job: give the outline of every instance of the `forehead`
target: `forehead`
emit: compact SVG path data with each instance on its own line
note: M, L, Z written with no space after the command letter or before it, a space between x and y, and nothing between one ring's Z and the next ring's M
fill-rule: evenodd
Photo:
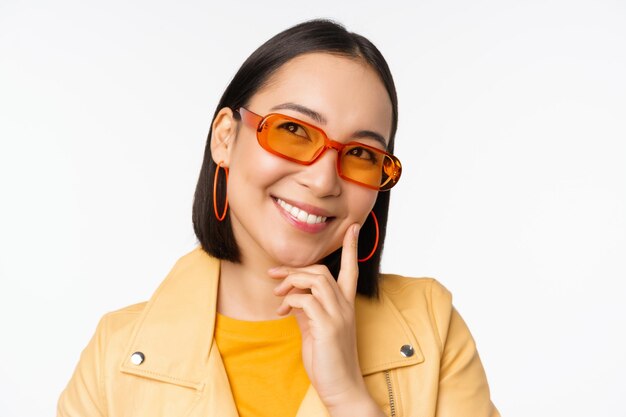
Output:
M378 74L371 66L361 59L323 53L310 53L296 57L283 65L269 78L265 84L251 99L249 105L253 111L265 114L269 112L271 108L284 103L292 103L304 106L321 114L326 121L321 125L330 135L344 135L353 130L369 130L380 132L388 141L392 122L392 107L390 98ZM303 118L301 114L290 113L299 118ZM286 114L290 111L280 111Z

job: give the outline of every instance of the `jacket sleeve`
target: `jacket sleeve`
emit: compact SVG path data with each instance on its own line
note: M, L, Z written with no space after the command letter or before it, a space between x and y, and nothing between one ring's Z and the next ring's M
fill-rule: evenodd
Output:
M103 417L107 415L103 390L103 368L102 364L105 341L104 332L106 327L107 315L101 319L94 335L82 353L78 364L71 379L59 399L57 409L57 417Z
M477 351L475 343L467 326L457 311L451 304L451 298L445 287L434 288L432 292L440 291L439 296L433 296L436 323L439 333L442 352L440 364L439 392L437 403L437 417L456 417L461 416L484 417L500 417L499 413L491 401L489 388L484 370Z

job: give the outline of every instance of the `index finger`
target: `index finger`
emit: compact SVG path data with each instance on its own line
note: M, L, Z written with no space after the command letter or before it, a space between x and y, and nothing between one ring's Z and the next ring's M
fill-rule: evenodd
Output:
M352 303L355 301L359 270L358 267L358 255L357 251L358 247L358 237L360 228L360 224L354 224L348 228L344 237L341 260L340 272L337 281L337 283L345 299Z

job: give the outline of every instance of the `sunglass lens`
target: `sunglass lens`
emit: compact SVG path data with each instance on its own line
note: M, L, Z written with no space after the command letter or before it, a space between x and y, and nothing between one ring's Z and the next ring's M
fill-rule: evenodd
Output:
M341 158L341 171L344 176L360 183L373 187L379 187L382 179L385 154L373 148L356 145L351 145L344 148Z
M272 150L289 158L303 162L308 162L314 159L323 147L324 139L320 132L308 126L301 124L296 121L279 116L267 120L267 144Z

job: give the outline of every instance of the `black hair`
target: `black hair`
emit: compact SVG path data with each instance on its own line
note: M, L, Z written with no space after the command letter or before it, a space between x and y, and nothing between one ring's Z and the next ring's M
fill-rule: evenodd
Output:
M299 24L281 32L267 41L251 54L242 65L224 92L213 115L213 121L221 108L227 107L234 110L245 106L281 66L299 55L316 52L325 52L362 60L377 72L388 93L392 106L392 124L387 150L393 153L395 133L397 129L398 111L397 97L394 82L386 61L378 49L365 37L348 31L341 25L333 21L316 19ZM216 219L213 206L213 181L217 166L212 157L210 144L212 133L212 127L208 134L203 161L194 197L192 216L195 233L203 249L213 257L234 262L240 262L240 252L232 230L229 213L221 223ZM359 275L357 292L368 297L378 297L378 279L387 223L390 191L379 192L373 209L379 222L379 242L376 252L368 261L359 264ZM374 223L370 215L361 229L359 237L359 258L363 258L371 252L375 239ZM336 279L340 268L341 248L321 260ZM226 190L226 181L222 171L218 181L217 192L218 207L223 207Z

